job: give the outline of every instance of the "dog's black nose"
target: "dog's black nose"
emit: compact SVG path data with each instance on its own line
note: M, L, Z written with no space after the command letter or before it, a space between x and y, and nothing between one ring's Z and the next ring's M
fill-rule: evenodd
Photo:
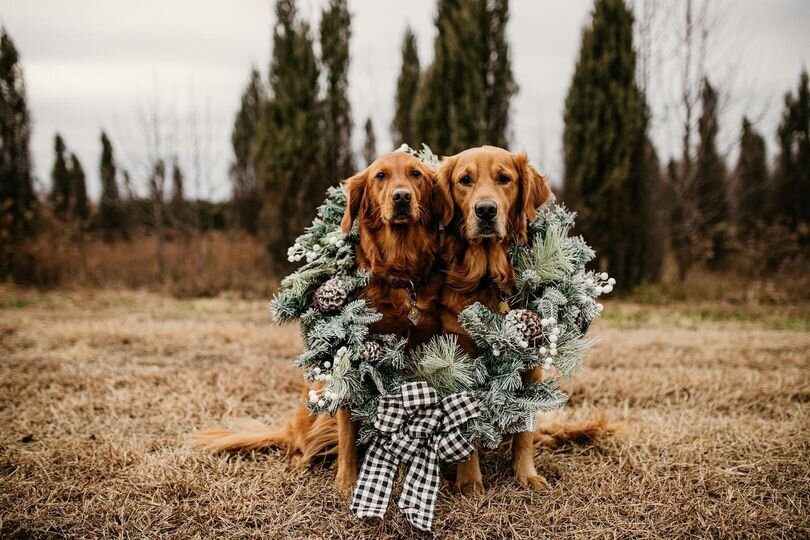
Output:
M475 212L478 217L482 219L493 219L497 214L498 209L497 205L494 201L488 200L484 200L476 202L475 207Z
M392 197L394 203L402 204L403 203L409 203L412 198L411 192L407 189L394 189Z

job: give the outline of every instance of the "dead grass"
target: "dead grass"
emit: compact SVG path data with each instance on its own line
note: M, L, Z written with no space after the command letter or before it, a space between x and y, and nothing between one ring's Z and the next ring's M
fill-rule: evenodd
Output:
M293 472L281 452L212 457L190 446L187 434L233 416L250 416L274 423L294 408L300 377L290 361L301 347L294 328L274 328L263 303L225 297L182 301L144 292L101 292L39 293L1 288L0 303L0 537L143 537L382 538L419 537L392 507L385 522L356 520L332 488L332 463ZM755 322L763 313L743 305L734 317L696 318L690 306L659 307L613 303L606 309L611 316L593 328L602 341L588 359L589 370L570 384L572 399L564 418L588 418L601 408L627 423L626 435L588 445L537 451L537 468L553 483L551 492L531 492L510 480L506 455L492 452L483 458L486 495L471 499L442 492L437 509L436 536L442 538L617 537L632 538L715 537L807 538L810 533L810 405L810 344L806 309L791 310L791 318L775 317L764 327Z
M178 297L214 296L220 292L238 290L244 295L256 298L269 295L276 282L270 277L268 256L263 246L255 237L236 231L214 231L199 235L188 234L184 235L169 231L163 249L163 274L159 271L156 236L138 234L130 240L108 243L95 236L89 235L69 239L57 234L42 234L25 243L13 254L12 275L16 283L43 288L72 288L80 290L90 288L145 288Z

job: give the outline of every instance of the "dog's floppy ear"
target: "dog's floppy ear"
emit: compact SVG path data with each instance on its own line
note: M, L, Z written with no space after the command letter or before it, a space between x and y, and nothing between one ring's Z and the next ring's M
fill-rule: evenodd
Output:
M368 169L366 169L345 180L343 184L346 193L347 203L341 223L341 231L345 234L350 233L354 221L358 216L365 193L367 183L366 178L368 173Z
M441 223L446 226L452 221L455 210L454 203L451 192L451 185L453 170L458 159L454 156L443 159L436 174L436 181L433 196L433 211L438 217Z
M525 241L527 233L527 225L536 219L536 209L548 201L551 196L551 192L547 184L547 178L539 173L528 161L526 152L521 152L514 155L515 164L520 176L521 201L521 214L517 225L518 233L522 240Z
M522 210L528 220L533 222L536 217L536 209L548 201L551 196L551 192L547 184L547 177L540 174L529 162L525 152L521 152L515 155L516 166L520 176L521 198L521 202Z

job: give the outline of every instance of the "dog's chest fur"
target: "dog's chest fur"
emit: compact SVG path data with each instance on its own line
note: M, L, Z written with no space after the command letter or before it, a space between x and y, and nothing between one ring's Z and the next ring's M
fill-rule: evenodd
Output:
M443 280L442 274L434 268L439 242L438 234L429 227L419 224L414 224L394 234L387 230L361 229L361 241L356 250L357 265L371 273L372 278L361 294L384 318L370 327L373 333L390 333L407 339L409 348L423 343L441 331L438 298ZM409 282L414 283L415 303L419 315L417 324L413 324L409 314L414 304L409 288L401 286ZM399 282L397 286L392 285L391 278Z

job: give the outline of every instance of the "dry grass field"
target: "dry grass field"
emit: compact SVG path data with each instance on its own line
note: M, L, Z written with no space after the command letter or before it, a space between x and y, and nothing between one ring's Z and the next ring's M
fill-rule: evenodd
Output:
M190 445L189 433L242 415L276 423L294 408L301 376L290 363L301 347L295 328L274 328L263 302L226 297L176 300L146 292L32 292L0 287L0 537L124 537L399 538L420 537L392 507L385 522L357 520L349 514L346 503L332 490L333 463L324 463L306 471L293 471L281 451L214 457ZM588 358L588 370L568 385L573 397L562 418L589 418L602 408L625 425L624 434L586 444L536 452L537 467L553 484L550 491L535 492L512 483L505 451L488 453L482 461L487 494L473 498L440 493L435 530L438 538L632 538L715 537L808 538L810 529L810 309L807 305L695 304L653 305L611 301L592 333L602 340Z

